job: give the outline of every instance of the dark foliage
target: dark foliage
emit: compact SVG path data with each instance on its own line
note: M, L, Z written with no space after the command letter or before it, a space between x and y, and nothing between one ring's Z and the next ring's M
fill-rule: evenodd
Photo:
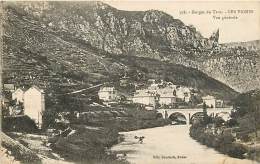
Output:
M38 131L38 129L34 121L27 116L25 115L26 116L10 117L11 116L5 117L3 118L2 125L3 131L9 132L11 131L22 132L33 133Z
M255 133L256 138L258 135L257 131L259 130L260 126L260 90L254 90L252 91L240 94L235 100L234 103L235 110L232 114L232 117L238 121L239 123L240 128L244 131L249 131L247 132L254 131Z
M227 133L224 133L220 135L214 135L211 133L206 133L205 130L205 124L202 122L198 122L194 124L193 124L190 129L190 136L193 138L206 145L214 148L223 153L228 155L232 157L239 158L244 158L243 154L247 152L247 150L241 145L234 143L234 138L231 134Z

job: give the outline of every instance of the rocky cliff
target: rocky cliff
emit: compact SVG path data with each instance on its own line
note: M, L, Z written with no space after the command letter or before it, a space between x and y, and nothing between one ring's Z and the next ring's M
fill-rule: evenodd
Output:
M179 20L161 11L154 10L144 11L122 11L100 2L8 2L5 6L7 13L7 19L5 39L7 43L12 42L12 51L19 48L29 59L34 55L39 60L46 61L46 66L51 60L54 69L64 69L68 72L75 70L89 73L86 77L95 79L106 78L104 75L107 71L119 70L124 71L124 64L115 62L111 64L111 59L106 58L108 54L122 58L131 56L149 58L161 62L171 64L179 64L190 67L196 68L221 81L233 88L242 91L252 89L258 86L259 81L258 76L259 71L258 64L259 53L251 50L240 50L237 48L223 46L218 44L219 30L213 33L210 38L204 38L193 26L187 26ZM62 68L57 68L55 62L62 62Z

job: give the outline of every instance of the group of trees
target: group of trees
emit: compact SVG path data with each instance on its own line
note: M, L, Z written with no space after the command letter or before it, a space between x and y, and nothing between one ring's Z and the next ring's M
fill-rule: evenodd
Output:
M234 110L232 113L232 118L238 121L239 125L242 131L243 130L250 132L254 132L256 137L258 137L258 132L256 131L260 130L260 90L255 90L245 93L242 94L237 97L234 102Z
M260 129L260 90L255 90L240 94L234 101L234 109L231 114L231 120L230 120L226 123L228 127L229 126L233 126L238 125L240 129L240 131L248 134L253 132L255 134L255 138L259 136L258 132ZM209 118L207 114L207 108L205 104L203 104L203 118L204 124L206 124L210 122Z

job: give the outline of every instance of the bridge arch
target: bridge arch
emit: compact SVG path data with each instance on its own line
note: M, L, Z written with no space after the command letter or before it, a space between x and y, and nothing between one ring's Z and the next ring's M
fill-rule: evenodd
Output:
M190 118L190 124L193 124L194 120L203 118L203 112L197 112L193 114L192 114Z
M157 113L156 115L156 119L163 118L163 114L161 113Z
M187 119L185 115L183 113L179 112L174 112L170 114L168 118L174 123L179 124L186 124L187 123Z
M164 119L166 119L174 113L180 113L185 116L187 126L188 124L189 126L191 118L193 121L195 117L197 117L198 114L195 113L198 113L203 112L203 109L201 108L181 109L171 108L166 108L168 109L161 108L163 109L156 109L157 113L161 113ZM227 115L231 113L232 107L227 107L225 108L212 108L207 109L207 114L210 116L215 117L217 113L226 113Z

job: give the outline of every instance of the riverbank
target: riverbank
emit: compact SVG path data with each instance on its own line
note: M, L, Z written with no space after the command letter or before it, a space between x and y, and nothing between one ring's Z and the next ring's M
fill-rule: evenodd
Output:
M129 163L142 164L144 163L155 164L161 163L166 164L216 164L224 163L227 164L253 164L252 161L245 159L232 158L204 145L201 144L189 136L189 126L185 125L168 125L170 126L159 127L146 129L142 129L133 131L119 133L124 136L125 140L122 142L112 147L111 150L122 154L126 153L126 159ZM142 144L137 141L134 136L143 136L145 137Z
M118 159L118 153L113 153L108 151L112 146L121 142L123 140L119 134L119 130L121 132L131 131L133 130L150 128L164 126L171 122L162 118L158 118L156 112L152 111L147 111L133 110L131 111L127 111L127 117L123 117L113 118L109 117L97 119L91 119L86 122L82 123L74 123L69 125L71 130L64 135L63 134L57 137L55 137L49 140L51 144L54 151L59 154L64 158L71 161L81 162L94 163L126 163L120 156Z
M43 161L43 156L50 159L57 160L62 159L62 161L72 162L97 163L112 164L116 163L117 164L126 163L120 156L119 159L117 153L113 153L109 151L110 147L123 141L118 131L127 131L157 127L166 125L170 123L169 121L162 118L158 118L156 112L152 111L132 110L125 110L124 116L114 117L111 115L104 117L100 113L96 118L83 121L81 120L70 120L69 124L56 126L55 131L63 132L58 135L49 134L44 132L37 132L33 133L27 132L13 133L7 132L8 135L25 147L30 150L39 157L37 161ZM61 158L57 158L51 154L57 154ZM17 159L21 157L17 156L13 157ZM46 151L41 148L45 147ZM27 137L32 136L34 137Z
M205 145L211 147L224 154L226 154L232 157L241 159L245 159L245 158L253 160L260 162L260 147L254 147L253 145L249 146L247 145L243 142L238 142L232 134L228 132L228 128L224 129L222 133L218 134L213 134L211 130L209 130L206 126L202 126L198 124L195 124L190 127L190 135L192 138Z

